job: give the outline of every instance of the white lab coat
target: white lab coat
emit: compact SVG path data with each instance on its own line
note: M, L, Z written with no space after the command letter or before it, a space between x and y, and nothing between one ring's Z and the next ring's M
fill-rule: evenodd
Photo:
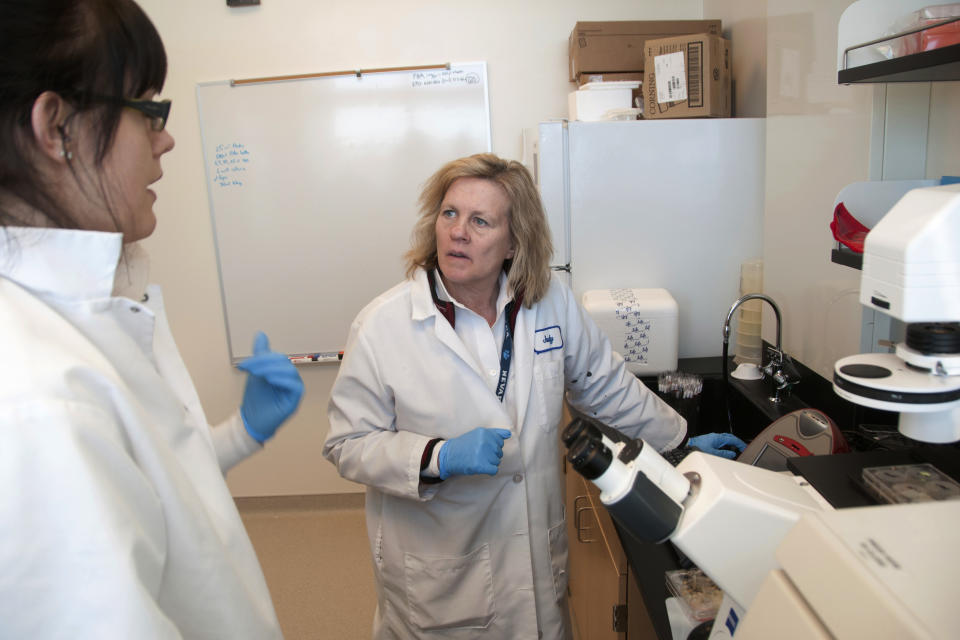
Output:
M122 247L120 234L62 230L7 229L0 237L0 563L0 636L7 638L265 639L282 637L263 574L222 474L224 469L260 448L235 414L212 435L193 386L169 332L158 287L149 287L145 302L110 295ZM137 267L126 260L120 266L121 277Z
M367 485L366 515L377 586L378 605L374 638L468 638L555 639L569 637L566 621L567 546L559 433L565 388L572 405L662 450L675 447L685 438L685 421L627 371L623 361L565 286L555 280L544 299L518 314L507 394L515 394L516 418L500 402L452 327L435 307L424 271L376 298L354 321L329 406L330 429L323 454L337 466L342 477ZM493 477L482 475L452 477L438 484L421 484L419 476L423 448L434 437L450 439L477 427L505 427L514 433L505 442L499 472Z

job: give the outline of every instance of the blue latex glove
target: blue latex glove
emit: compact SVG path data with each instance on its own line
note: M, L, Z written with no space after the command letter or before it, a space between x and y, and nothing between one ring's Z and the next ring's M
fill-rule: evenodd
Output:
M303 394L304 386L299 373L286 355L270 350L268 338L264 333L258 332L254 339L253 355L236 366L248 373L240 413L247 432L261 444L274 435L279 426L296 410Z
M480 427L472 430L461 436L444 442L438 455L438 465L441 479L446 479L453 475L487 474L492 476L496 474L501 460L503 443L511 434L510 430Z
M706 453L730 459L736 458L738 454L746 448L746 443L734 435L729 433L709 433L702 435L693 437L688 440L688 445L696 447Z

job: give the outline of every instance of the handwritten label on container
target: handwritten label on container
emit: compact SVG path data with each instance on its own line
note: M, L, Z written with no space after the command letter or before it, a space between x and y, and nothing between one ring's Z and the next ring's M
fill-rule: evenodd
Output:
M243 143L228 143L216 145L214 160L214 183L222 187L242 187L244 183L244 178L251 161L250 152Z
M615 306L614 313L618 320L622 322L625 329L624 336L624 341L619 350L625 361L644 364L648 362L652 321L644 317L637 299L631 289L615 289L610 292Z

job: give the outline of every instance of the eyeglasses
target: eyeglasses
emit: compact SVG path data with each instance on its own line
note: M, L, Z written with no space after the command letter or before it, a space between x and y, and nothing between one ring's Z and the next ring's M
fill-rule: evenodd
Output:
M160 101L131 99L116 97L84 94L88 100L117 104L139 111L149 119L151 130L158 132L164 130L169 114L171 107L171 100L168 99Z
M169 114L171 107L171 100L167 99L161 101L143 100L136 100L120 98L116 101L124 106L139 111L149 118L151 129L157 132L164 130Z

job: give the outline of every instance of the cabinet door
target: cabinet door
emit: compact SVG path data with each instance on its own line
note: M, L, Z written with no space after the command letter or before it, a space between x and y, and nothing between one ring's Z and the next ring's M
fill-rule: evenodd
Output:
M658 640L657 633L644 603L643 595L639 588L633 567L628 567L628 574L626 578L627 604L628 611L627 622L627 640Z
M570 548L569 559L569 588L571 610L578 633L577 637L583 640L625 640L625 634L614 631L614 607L627 603L624 597L625 577L612 561L600 525L600 518L606 513L598 514L595 504L591 500L588 488L593 486L568 467L567 472L568 530Z

